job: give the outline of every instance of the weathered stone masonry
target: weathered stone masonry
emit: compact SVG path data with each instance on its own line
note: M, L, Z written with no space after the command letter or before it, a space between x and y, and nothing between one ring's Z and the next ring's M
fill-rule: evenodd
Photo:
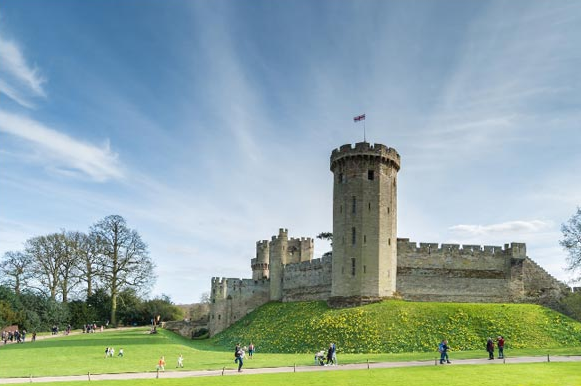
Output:
M336 307L357 305L392 297L415 301L469 302L514 302L551 303L569 289L526 256L526 244L513 242L502 246L490 246L424 243L418 244L396 237L397 211L397 173L400 168L400 157L396 150L379 144L359 143L354 146L346 145L333 151L331 157L331 170L334 174L333 225L334 242L332 255L317 259L312 259L314 243L311 238L288 238L288 230L282 229L268 241L264 240L256 242L256 257L251 260L252 279L212 278L210 317L209 326L211 336L220 332L259 306L269 301L281 301L285 302L323 300Z

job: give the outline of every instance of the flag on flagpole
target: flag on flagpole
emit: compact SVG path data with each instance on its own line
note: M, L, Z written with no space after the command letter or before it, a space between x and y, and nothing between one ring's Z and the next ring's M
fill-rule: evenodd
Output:
M354 122L358 122L364 120L365 120L365 114L360 115L356 116L353 118Z

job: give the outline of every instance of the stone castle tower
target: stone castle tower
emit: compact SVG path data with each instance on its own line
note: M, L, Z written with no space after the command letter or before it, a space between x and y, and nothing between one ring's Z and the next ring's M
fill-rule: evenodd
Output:
M397 174L400 168L400 156L395 149L379 144L371 145L365 141L354 146L344 145L332 152L330 162L330 168L334 175L333 194L333 245L332 288L329 303L334 306L352 305L369 303L393 295L396 290L397 255Z

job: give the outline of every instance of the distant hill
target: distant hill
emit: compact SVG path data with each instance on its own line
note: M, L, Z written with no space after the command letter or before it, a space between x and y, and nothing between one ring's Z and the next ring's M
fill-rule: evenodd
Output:
M329 309L325 302L299 302L285 303L271 302L255 310L226 330L211 339L214 343L232 348L237 341L247 345L251 340L262 352L312 352L327 347L330 342L335 342L342 353L434 351L441 339L446 338L453 350L484 350L487 337L505 336L506 348L543 348L581 345L581 324L557 312L537 305L525 304L485 304L385 301L365 306L345 309Z

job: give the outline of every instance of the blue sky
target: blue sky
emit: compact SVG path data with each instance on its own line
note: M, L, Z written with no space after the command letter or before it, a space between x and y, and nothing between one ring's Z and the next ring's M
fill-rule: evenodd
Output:
M402 157L398 197L398 235L415 241L499 245L514 241L527 243L529 256L559 279L569 280L564 253L558 244L561 226L581 204L581 92L581 3L574 1L276 1L56 1L8 0L0 3L0 253L22 249L25 239L63 229L87 231L90 225L110 214L120 214L143 236L157 265L158 280L150 295L167 294L177 303L193 303L209 288L211 276L248 277L256 240L268 239L282 226L295 238L332 230L332 176L328 168L331 149L363 140L362 125L354 125L352 117L365 112L367 140L397 148ZM316 240L316 257L329 250L328 244Z

